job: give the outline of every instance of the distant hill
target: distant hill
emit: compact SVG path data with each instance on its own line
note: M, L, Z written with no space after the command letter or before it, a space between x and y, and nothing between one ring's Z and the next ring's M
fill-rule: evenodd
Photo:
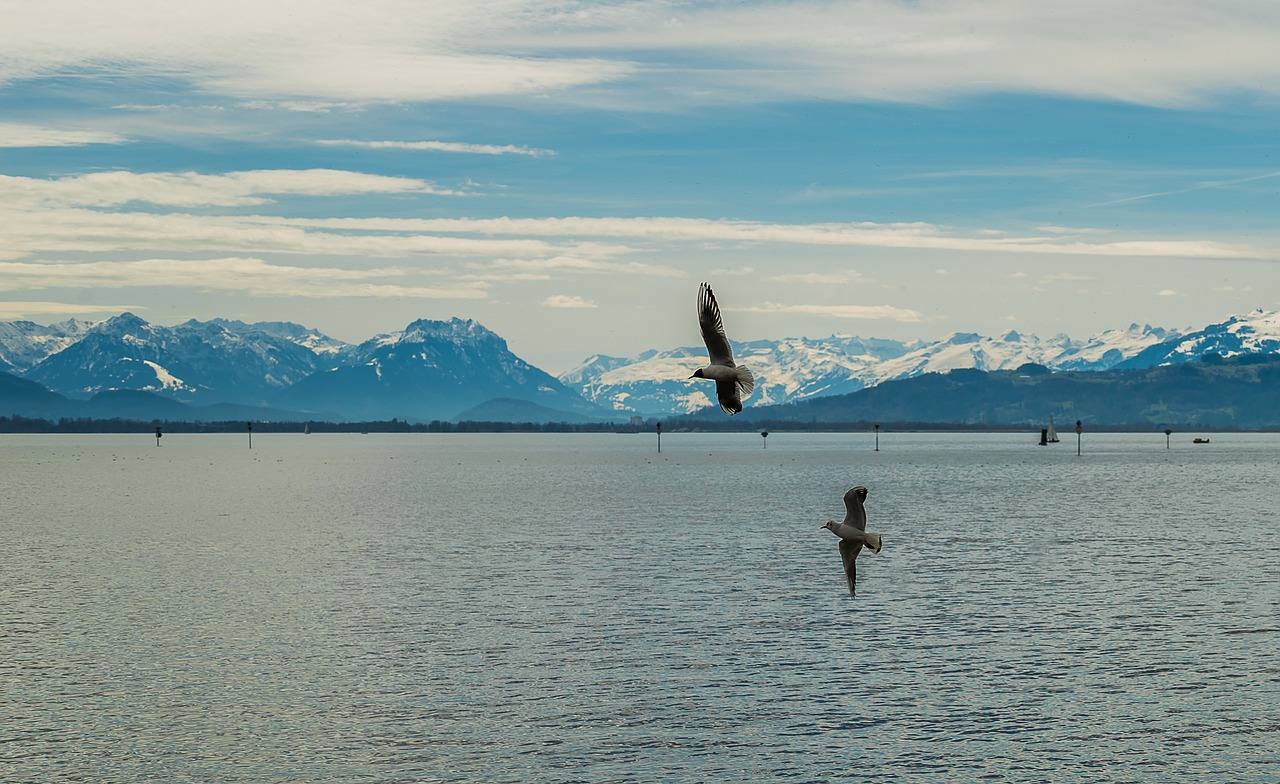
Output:
M54 393L38 383L4 372L0 372L0 416L18 415L27 417L46 418L54 419L70 415L75 408L74 404L64 396Z
M1197 362L1127 370L1049 372L1042 366L1028 365L1018 370L989 372L965 369L891 381L852 394L812 399L779 406L749 407L736 417L745 424L765 421L810 424L845 422L939 422L975 425L1021 425L1040 428L1053 416L1060 426L1080 420L1099 425L1180 426L1202 428L1280 428L1280 355L1244 355L1231 358L1210 355Z

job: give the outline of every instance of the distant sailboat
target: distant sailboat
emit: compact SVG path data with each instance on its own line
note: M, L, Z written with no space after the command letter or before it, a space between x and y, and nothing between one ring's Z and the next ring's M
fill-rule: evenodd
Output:
M1052 417L1049 417L1049 424L1047 430L1047 437L1046 439L1047 443L1058 443L1059 439L1056 430Z
M304 425L304 432L305 436L310 434L309 422Z

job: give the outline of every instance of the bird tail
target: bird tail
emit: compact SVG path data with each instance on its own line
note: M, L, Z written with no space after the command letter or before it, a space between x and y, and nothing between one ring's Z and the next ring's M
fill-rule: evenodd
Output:
M865 544L874 554L880 552L882 545L882 539L880 533L864 532Z
M737 365L734 369L736 375L735 382L738 386L740 397L744 398L749 396L753 392L755 384L755 380L751 371L745 365Z

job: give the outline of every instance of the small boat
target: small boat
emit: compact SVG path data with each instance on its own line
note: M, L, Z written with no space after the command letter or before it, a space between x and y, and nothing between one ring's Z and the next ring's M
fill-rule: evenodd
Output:
M1193 437L1193 443L1198 444L1206 443L1210 443L1210 438Z
M1059 443L1059 439L1056 430L1052 416L1049 419L1049 424L1047 430L1046 439L1047 443Z
M304 435L309 435L310 433L309 422L304 425Z

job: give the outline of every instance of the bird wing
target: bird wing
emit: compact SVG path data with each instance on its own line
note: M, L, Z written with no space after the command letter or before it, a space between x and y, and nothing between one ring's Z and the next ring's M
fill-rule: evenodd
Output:
M704 282L700 288L698 298L698 315L700 328L710 359L710 363L731 367L735 366L731 349L723 328L721 316L717 301L709 285Z
M743 408L738 383L732 380L716 380L716 392L719 404L726 413L732 415L741 412Z
M856 571L856 557L862 548L862 544L851 540L842 539L839 543L839 548L849 589L851 596L855 595Z
M866 515L863 501L867 494L866 487L856 486L845 493L843 497L847 512L844 523L863 531L866 529Z

